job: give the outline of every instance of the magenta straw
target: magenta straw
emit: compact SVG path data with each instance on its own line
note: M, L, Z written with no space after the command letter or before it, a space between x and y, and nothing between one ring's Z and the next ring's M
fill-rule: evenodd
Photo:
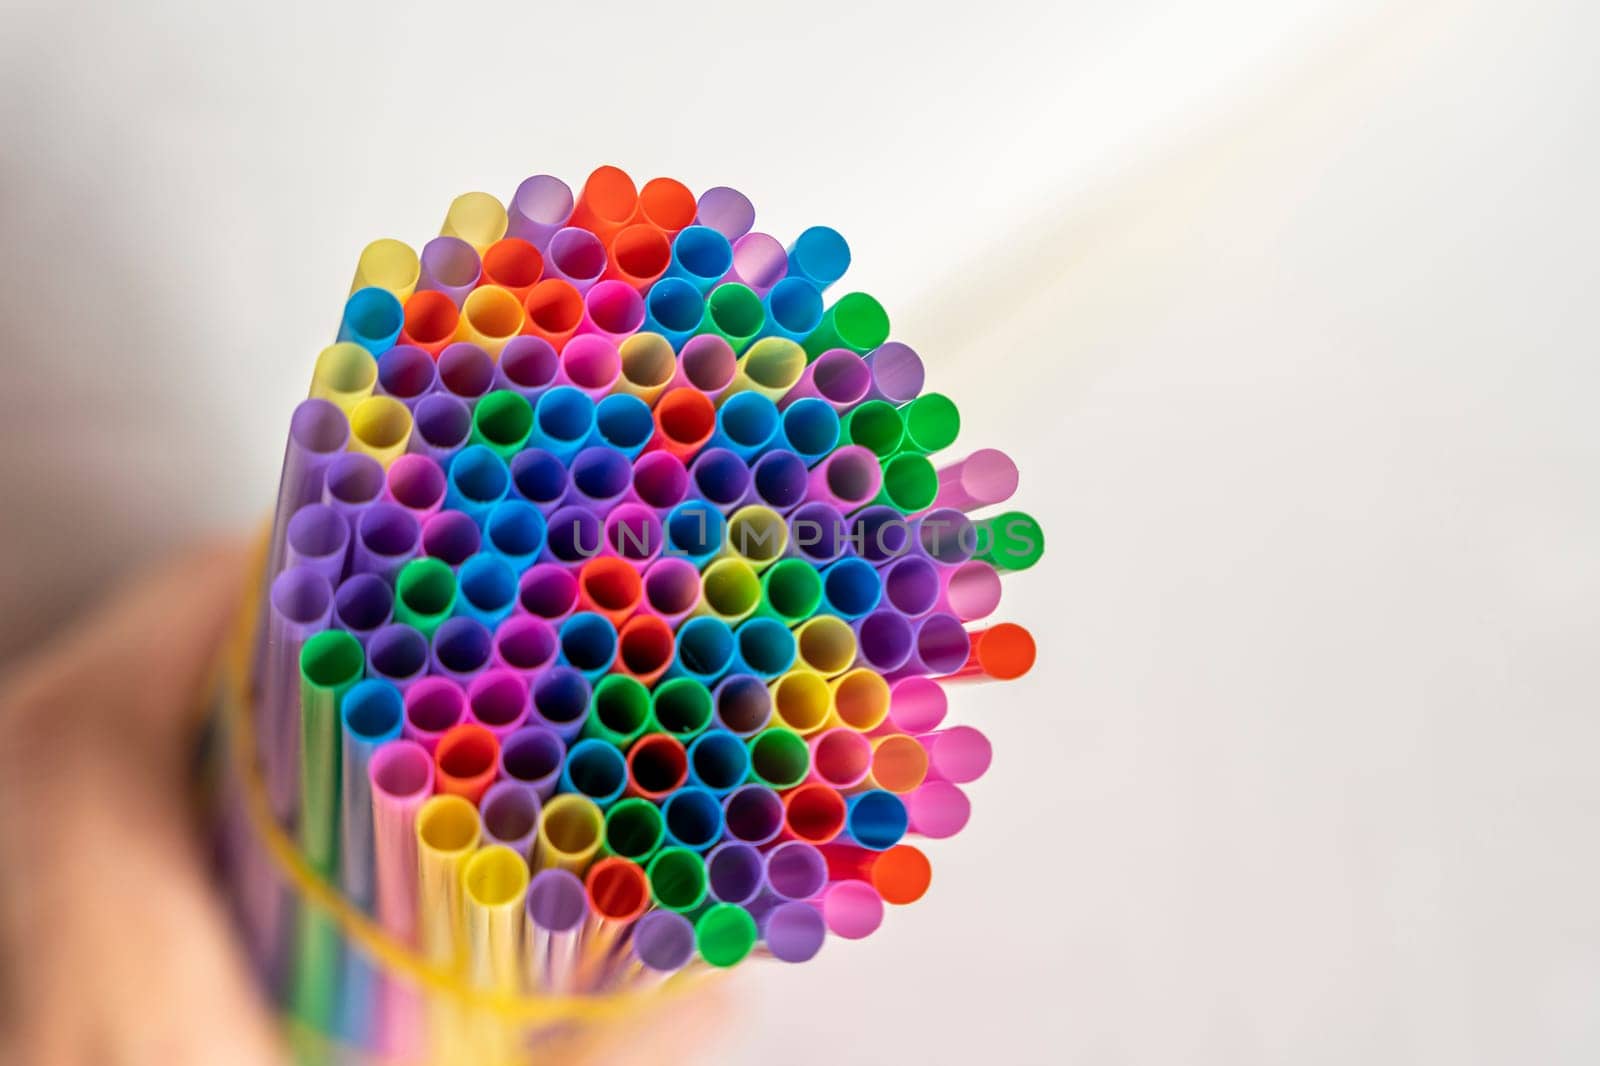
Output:
M428 640L417 630L407 625L397 623L385 626L376 631L366 644L367 673L369 677L390 681L404 693L415 683L424 678L428 667L430 650Z
M491 654L494 662L508 669L519 672L530 681L536 674L554 663L559 649L555 627L543 619L527 615L516 615L501 623L493 636Z
M533 844L536 839L542 804L537 792L527 785L517 781L501 780L490 786L480 802L485 843L500 844L510 848L526 859L531 857Z
M564 566L553 563L542 563L529 568L519 579L518 603L521 610L529 615L553 622L562 620L575 609L579 593L579 587L576 575Z
M843 513L849 513L867 504L877 495L882 483L882 469L877 459L869 449L858 445L848 445L838 449L810 470L808 496L810 500L827 503Z
M542 800L548 800L554 793L559 780L566 750L562 738L554 731L542 724L519 729L507 736L501 744L500 757L501 774L506 780L518 783L530 789Z
M921 392L925 379L925 369L920 356L910 347L900 342L889 341L862 357L871 372L872 380L870 396L898 406L916 398Z
M733 791L723 800L725 833L729 839L759 846L775 840L783 829L785 812L782 800L774 790L760 784L747 784Z
M789 516L790 537L787 550L789 554L806 559L820 566L825 565L839 558L850 547L849 528L839 510L831 504L823 502L809 502L798 507Z
M582 294L599 282L607 266L607 254L604 246L596 235L585 229L570 227L558 230L550 239L545 250L545 278L565 280Z
M517 495L536 506L547 516L567 499L570 485L570 472L566 464L550 452L539 448L524 448L513 457L509 468L513 489Z
M348 578L340 583L334 595L334 620L340 627L353 635L364 646L373 632L392 619L393 591L386 581L374 574L360 574Z
M941 731L923 734L917 738L928 754L928 780L940 780L963 785L978 780L987 772L992 762L992 747L986 736L978 730L969 726L956 726Z
M303 566L324 577L331 583L337 583L342 575L350 543L351 533L348 522L333 506L314 502L299 509L287 523L285 564L290 567Z
M292 817L298 802L300 703L299 655L302 642L327 627L332 617L333 594L325 577L305 567L291 567L280 572L272 581L268 595L268 612L263 652L262 691L257 727L262 743L269 798L274 814L283 822Z
M953 673L966 664L971 652L970 637L958 618L944 613L934 613L916 622L912 652L900 670L908 674L925 674L941 676Z
M675 973L688 964L695 952L695 938L693 926L683 915L668 910L654 910L643 915L634 926L631 939L631 953L644 968L660 976Z
M669 387L689 386L705 394L715 400L728 388L737 372L737 357L727 340L716 334L703 334L692 338L684 343L679 353L679 365L677 373Z
M437 391L422 397L414 408L415 429L410 439L409 450L414 453L427 456L446 467L454 456L466 446L470 438L472 422L471 408L459 397Z
M707 190L700 196L697 206L696 224L714 229L719 232L730 241L736 241L750 231L755 219L755 210L750 200L741 193L729 187L718 186Z
M770 721L773 708L771 694L766 681L748 674L731 674L718 683L713 693L715 718L721 727L736 736L749 737L766 728Z
M750 844L737 841L727 841L712 848L706 855L707 876L710 895L718 901L742 905L753 901L764 887L765 867L763 854Z
M481 261L476 250L468 243L456 237L441 236L432 239L424 245L419 257L419 276L417 287L419 291L435 290L445 293L459 308L478 281L481 273Z
M468 710L469 718L485 727L499 739L503 740L509 734L527 723L531 709L528 683L521 674L508 669L494 668L481 673L467 687Z
M630 284L617 280L599 281L584 294L584 313L579 329L580 334L596 333L617 344L640 329L645 321L645 305L643 296Z
M482 535L478 525L464 513L451 510L429 515L422 523L422 551L424 555L442 560L452 567L458 567L482 548Z
M799 381L781 400L779 407L783 409L801 399L811 397L820 398L840 412L846 411L860 403L868 397L872 382L871 371L859 355L847 349L835 348L823 352L807 366Z
M765 296L768 291L786 276L788 263L787 254L780 241L765 233L751 232L734 239L732 244L733 256L732 267L722 281L743 283L760 296Z
M430 668L432 674L447 678L463 686L468 685L490 661L494 638L482 623L472 617L458 616L444 621L433 634L430 652Z
M377 915L381 925L403 943L415 944L417 900L417 857L415 827L416 814L433 790L434 770L431 753L404 738L384 745L374 752L367 768L373 803Z
M631 473L631 486L634 499L644 505L662 512L668 511L686 498L689 488L689 476L683 462L670 452L658 451L642 455L634 462Z
M881 926L884 914L884 904L876 890L865 881L849 880L831 883L822 895L821 903L822 915L829 930L840 938L855 940L867 937Z
M532 403L555 383L559 367L559 355L549 342L540 336L525 335L511 338L502 349L495 366L494 388L517 392Z
M609 336L597 333L584 333L573 337L561 351L558 384L571 385L595 401L610 392L620 378L621 366L620 357L615 343Z
M544 255L553 236L566 224L572 213L574 202L573 194L565 182L554 176L541 174L527 178L519 185L507 207L507 236L527 240Z
M441 385L444 391L471 404L493 389L495 375L495 361L483 348L468 342L457 342L446 346L439 354L438 367Z
M699 571L693 564L680 557L662 557L650 564L643 573L643 584L645 600L648 610L674 627L687 618L699 603L701 588Z
M417 517L397 504L377 502L362 510L357 521L351 563L352 573L374 573L392 583L403 565L419 554L421 546L421 529Z
M947 696L943 687L931 679L923 677L907 677L890 683L890 706L886 725L893 728L883 730L915 735L935 730L946 716L948 705Z
M881 608L851 623L858 639L858 664L881 674L886 674L904 667L913 654L915 642L912 624L902 615L892 609Z
M413 409L421 398L439 388L437 364L427 351L412 345L397 345L382 354L378 359L378 375L375 390L378 394L391 396Z
M1019 479L1018 468L1008 455L996 449L980 449L965 459L938 470L939 490L934 502L935 507L969 511L1006 502L1017 489Z
M801 900L813 898L822 892L828 880L826 861L817 847L805 841L789 840L777 845L766 854L766 883L769 890L779 897L788 900Z
M604 540L606 553L617 555L641 569L661 553L664 542L662 522L654 510L641 504L625 503L611 509L604 521Z
M943 839L953 836L965 827L970 817L970 801L958 786L942 781L929 781L902 797L908 813L910 831L932 839Z
M882 573L884 598L890 606L909 618L917 618L934 610L942 590L938 568L929 560L919 555L907 555L886 566Z
M385 473L381 464L370 456L360 453L351 452L341 455L329 464L325 472L322 501L344 516L354 532L354 528L362 513L381 498L386 486Z
M404 696L405 721L402 730L404 736L422 746L431 756L443 734L466 720L468 707L465 692L459 683L444 677L427 677L410 686Z
M953 508L936 508L923 513L911 523L910 545L923 555L944 567L956 567L970 560L977 547L977 534L973 521L962 512Z
M440 464L432 458L417 453L398 456L389 466L386 479L386 498L418 515L419 521L442 508L446 492L446 476Z
M809 961L819 953L826 939L827 926L819 909L811 903L799 901L786 901L766 909L760 920L762 936L768 950L774 958L790 963L801 963Z
M941 569L941 594L937 609L950 613L965 623L989 617L998 607L1002 593L1002 582L996 569L986 561L974 560L952 567Z

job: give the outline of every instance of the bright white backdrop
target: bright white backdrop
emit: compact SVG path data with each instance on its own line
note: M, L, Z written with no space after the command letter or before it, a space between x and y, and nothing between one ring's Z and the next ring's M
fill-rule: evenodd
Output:
M1045 564L1009 585L1003 615L1035 625L1048 654L1029 682L964 698L957 714L990 730L999 754L967 835L937 849L934 891L863 944L833 944L815 965L747 973L719 1062L1130 1063L1592 1063L1600 1053L1600 953L1596 685L1600 433L1596 421L1596 15L1584 4L1139 2L815 5L790 13L737 4L663 5L639 16L505 4L387 6L147 4L138 11L12 3L0 47L2 416L0 463L0 656L24 646L110 574L201 529L248 524L270 499L286 415L335 322L356 249L381 233L422 241L458 190L507 191L535 169L579 177L597 162L746 189L776 235L824 220L850 236L858 258L849 280L879 295L966 417L962 445L1012 448L1051 543Z

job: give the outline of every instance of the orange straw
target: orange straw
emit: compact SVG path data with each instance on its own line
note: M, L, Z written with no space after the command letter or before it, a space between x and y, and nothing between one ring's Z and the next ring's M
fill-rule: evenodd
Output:
M971 632L971 652L967 663L944 680L1013 680L1026 674L1033 667L1036 657L1036 646L1033 638L1027 629L1013 623L1001 623L994 626Z
M538 282L530 290L523 304L526 319L522 332L544 338L559 352L577 331L583 318L584 304L582 295L567 281L552 278Z
M484 251L482 258L482 277L485 283L497 285L507 290L521 303L541 277L543 270L543 257L532 244L520 238L508 237L495 242Z
M696 198L688 187L674 179L661 177L648 181L639 192L638 217L668 234L674 234L693 223L697 212Z
M437 359L439 352L452 341L459 324L459 311L448 295L435 289L415 292L405 300L403 326L399 342L424 349Z
M643 292L664 274L670 262L670 244L666 235L654 226L643 224L634 224L617 231L608 247L608 268L605 276L610 279L620 280Z
M588 178L577 200L568 225L590 230L605 243L619 230L633 220L639 204L638 193L630 176L618 167L608 165L597 168Z

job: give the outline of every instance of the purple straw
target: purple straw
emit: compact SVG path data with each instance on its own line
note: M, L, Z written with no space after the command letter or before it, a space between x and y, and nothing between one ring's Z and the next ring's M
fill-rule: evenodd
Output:
M783 801L774 790L760 784L748 784L735 790L724 799L724 817L725 833L729 839L759 846L775 840L783 828L785 813Z
M552 622L562 620L574 610L580 592L576 576L564 566L553 563L542 563L529 568L519 580L519 608L530 615Z
M501 771L505 779L519 783L529 788L542 799L549 799L558 784L565 755L565 746L560 736L548 727L535 725L522 727L502 740L500 760Z
M530 680L539 672L554 662L558 649L556 629L544 619L527 615L516 615L503 622L494 634L492 652L494 661L504 667L519 672Z
M424 555L440 559L455 569L481 550L482 534L480 528L470 517L459 511L449 510L429 515L422 523L422 551Z
M924 555L943 566L957 566L971 559L977 547L977 533L973 522L962 511L948 507L938 507L923 514L912 523L910 543Z
M831 504L842 513L848 513L870 502L878 493L882 480L882 469L876 456L868 449L859 445L848 445L838 449L810 470L809 477L808 497L812 500Z
M804 460L792 452L778 448L763 455L751 467L752 482L755 494L764 504L781 514L786 514L802 503L809 484L809 472Z
M438 369L442 388L448 393L471 404L493 388L495 376L495 361L483 348L468 342L457 342L446 346L439 354Z
M737 190L728 187L718 186L706 190L700 197L697 205L696 224L715 229L730 241L736 241L750 231L755 219L755 210L750 200Z
M367 676L390 681L403 692L427 675L430 651L427 639L417 630L407 625L395 623L379 628L369 639L366 646Z
M375 573L392 583L401 567L421 551L421 529L417 518L410 511L393 503L377 502L364 509L357 520L351 566L353 573Z
M699 570L685 558L668 556L657 559L645 569L643 577L644 596L649 609L674 628L693 611L699 602L701 590Z
M760 928L768 951L780 961L795 963L807 962L818 954L826 939L827 930L825 921L817 907L809 902L797 901L785 901L772 906L764 912L760 920Z
M470 437L472 422L471 408L461 398L446 393L435 392L420 398L414 409L415 430L410 438L409 451L432 458L443 467L447 467L452 457L466 445Z
M631 953L644 967L658 974L670 974L678 971L690 961L695 951L695 936L692 924L682 915L668 910L654 910L643 915L634 926L631 942Z
M970 636L957 617L946 613L936 613L928 616L916 625L912 651L904 665L896 672L898 677L916 674L939 676L951 674L966 664L971 652Z
M743 504L749 496L752 486L750 468L736 453L724 448L710 447L701 452L688 468L696 495L726 513Z
M801 900L813 898L822 891L828 880L826 862L821 852L813 845L803 841L791 840L779 844L766 854L766 883L771 892L786 900Z
M769 234L751 231L733 240L733 266L722 281L743 283L759 296L763 296L786 275L788 264L787 254L782 244Z
M745 904L754 900L764 885L765 867L763 856L752 844L736 841L728 841L715 846L705 855L710 895L724 903Z
M916 618L931 612L937 604L941 591L939 571L931 561L919 555L908 555L887 566L882 572L884 597L891 607L909 618Z
M385 473L382 466L376 459L362 453L350 452L335 459L325 470L322 500L345 518L353 533L360 516L381 498L386 487Z
M456 237L440 236L425 243L419 257L419 279L416 287L418 291L436 290L444 293L459 307L478 282L481 272L481 262L477 252L470 244Z
M553 176L540 174L527 178L519 185L507 207L507 225L506 236L519 238L528 241L544 255L552 238L566 223L571 215L574 204L573 194L565 182Z
M340 627L351 633L364 647L373 632L391 620L393 603L393 590L386 581L374 574L359 574L346 579L337 588L334 598L334 618Z
M327 504L313 503L300 508L288 521L286 541L286 566L302 565L326 578L331 583L337 583L342 576L351 537L350 525L337 509Z
M670 452L658 451L641 455L633 464L631 480L634 498L644 505L662 512L668 511L686 498L689 487L689 477L683 462Z
M585 229L570 227L559 230L552 235L544 251L545 259L544 277L565 280L581 293L585 293L601 279L607 264L607 254L604 246L596 235Z
M873 377L870 396L898 406L916 398L922 390L925 374L923 362L914 350L901 342L889 341L862 357Z
M789 516L790 535L788 553L808 560L820 566L837 560L850 546L849 527L837 508L826 502L808 502L795 509Z
M853 516L851 527L851 538L857 553L865 560L875 565L882 565L904 556L911 550L910 529L903 514L891 507L882 505L864 508Z
M378 359L378 375L375 392L390 396L401 401L413 410L421 398L439 388L437 364L427 351L412 345L397 345L382 354Z
M601 518L593 511L580 505L568 505L558 509L549 516L546 544L542 555L546 561L569 565L580 564L598 555L604 542L604 533Z
M459 616L445 620L435 632L431 644L430 657L431 673L451 679L464 686L471 682L489 661L492 647L492 638L488 630L481 622L469 617Z
M841 413L855 406L868 397L872 382L871 370L859 355L847 349L838 348L826 350L807 366L798 383L783 397L778 406L781 410L803 398L814 397L822 399Z
M555 383L559 367L559 356L554 347L544 338L531 335L513 337L502 349L495 367L494 388L517 392L533 403Z
M887 674L904 666L912 656L914 648L914 637L912 625L903 615L891 609L880 608L851 623L858 637L858 663L881 674Z
M465 720L467 711L466 694L460 685L444 677L428 677L418 681L409 688L404 697L405 719L402 729L403 735L421 745L432 755L444 733Z
M489 730L500 740L527 723L531 709L528 683L520 673L504 668L493 668L480 674L472 680L467 689L469 717Z
M257 726L262 742L269 796L274 813L282 820L291 817L297 805L298 791L300 700L298 661L302 642L328 626L332 614L333 594L325 577L305 567L291 567L280 572L271 582L263 659L262 694Z
M541 799L534 789L518 781L500 780L490 787L479 802L485 842L507 846L526 859L530 857L542 809Z

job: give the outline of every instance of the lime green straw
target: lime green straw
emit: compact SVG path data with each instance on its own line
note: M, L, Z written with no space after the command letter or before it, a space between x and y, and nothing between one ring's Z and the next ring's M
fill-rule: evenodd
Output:
M887 314L879 302L868 294L856 292L844 296L825 312L822 322L805 340L803 346L812 361L824 351L835 348L844 348L860 353L865 353L885 342L889 336L890 326Z
M796 786L804 780L810 768L810 754L806 741L797 733L781 727L771 727L755 735L747 743L751 756L750 780L780 790Z
M718 286L711 291L707 299L704 316L697 333L718 335L727 340L735 353L742 353L755 339L765 324L765 310L759 297L748 286L730 282Z
M647 865L646 870L653 898L663 908L681 913L695 909L704 901L707 893L707 876L704 862L700 855L686 848L673 846L661 849Z
M508 460L527 444L533 428L535 418L529 401L519 394L508 390L496 390L484 395L478 402L473 414L471 442L486 445L502 458Z
M335 1020L339 989L343 982L340 960L340 937L331 915L302 899L294 904L296 908L294 935L295 943L293 967L290 977L290 1008L296 1019L320 1032L331 1031Z
M866 447L881 459L891 456L900 449L905 438L905 424L900 411L892 405L882 400L869 400L855 408L841 420L840 444L851 443Z
M440 559L428 557L408 561L399 572L395 581L394 620L414 627L431 640L438 627L451 616L457 600L457 581L454 571Z
M605 816L604 851L638 863L643 863L658 850L664 838L664 823L659 807L651 801L638 797L630 797L617 802L608 809Z
M757 938L757 927L753 918L744 907L728 903L717 903L706 909L695 923L696 944L700 955L710 965L723 968L734 966L745 958L753 947Z
M910 452L901 452L883 464L883 481L876 502L889 505L904 513L914 513L930 506L938 493L938 476L931 463L925 456Z
M974 523L977 551L974 558L989 562L999 571L1024 571L1036 564L1042 556L1044 548L1042 529L1033 517L1021 511L1010 511Z
M791 627L816 613L821 602L823 586L821 577L809 561L799 558L786 558L772 565L761 575L762 597L757 614L776 618Z
M330 882L338 874L338 811L340 791L340 729L339 706L344 694L363 676L364 654L360 643L347 631L327 630L310 637L302 647L300 659L301 683L301 712L300 835L302 849L310 866Z
M957 407L947 396L939 393L927 393L908 403L898 410L904 421L904 451L926 454L937 451L952 445L960 432L960 416Z
M656 726L659 730L685 742L705 729L710 723L714 709L712 697L707 687L696 678L678 677L663 682L655 689L652 699L652 715Z
M582 728L582 737L598 738L625 750L635 740L653 725L650 690L635 678L620 674L610 674L601 679L594 689L589 713Z

